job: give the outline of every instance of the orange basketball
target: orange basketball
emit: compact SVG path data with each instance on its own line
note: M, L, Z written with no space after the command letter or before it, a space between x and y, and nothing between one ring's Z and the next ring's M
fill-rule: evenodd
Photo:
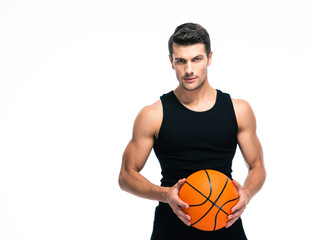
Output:
M188 209L182 208L187 214L191 216L191 226L204 231L214 231L225 227L228 220L228 216L231 212L231 208L237 203L239 198L237 190L232 181L227 176L220 172L206 169L198 171L190 175L182 186L179 192L179 197L190 206Z

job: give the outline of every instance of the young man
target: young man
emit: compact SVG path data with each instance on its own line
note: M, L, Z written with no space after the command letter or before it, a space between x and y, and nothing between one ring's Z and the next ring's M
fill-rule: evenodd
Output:
M159 201L159 205L156 209L153 231L151 239L155 240L188 239L246 239L240 216L253 196L260 190L265 180L266 174L263 161L262 149L256 133L256 123L254 114L249 104L245 100L231 99L229 95L213 88L209 85L207 70L211 63L212 55L209 36L206 30L198 24L189 23L178 26L169 40L170 61L178 79L179 85L175 90L163 95L157 102L142 109L135 120L132 138L124 152L122 165L119 178L120 187L124 190L141 197ZM248 174L243 186L233 179L239 195L239 201L232 209L232 214L228 216L227 227L213 232L202 231L190 226L190 217L180 207L188 208L188 204L184 202L178 197L179 189L191 173L203 169L212 169L220 171L231 178L231 167L237 144L240 148L248 167ZM163 177L159 186L152 183L139 173L145 164L152 148L160 162Z

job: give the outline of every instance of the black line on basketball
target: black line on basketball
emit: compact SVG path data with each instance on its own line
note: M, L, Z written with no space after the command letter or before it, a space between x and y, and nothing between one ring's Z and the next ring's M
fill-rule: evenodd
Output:
M229 214L225 212L222 208L224 207L224 205L230 202L237 200L239 197L236 198L231 200L226 201L222 206L221 206L216 214L215 218L215 222L213 232L215 230L216 226L217 219L218 213L222 210L228 217Z
M207 202L209 200L213 205L213 202L209 199L210 195L209 196L209 197L206 196L202 193L196 188L189 183L188 182L184 182L187 184L200 194L205 198L205 201L199 204L192 205L188 205L191 207L200 206Z
M208 201L210 202L218 208L220 209L220 208L216 203L209 199L209 198L211 195L210 193L208 198L207 196L206 196L202 193L196 188L194 186L187 182L184 182L187 184L196 191L204 197L207 199L203 202L199 204L191 205L188 206L193 207L200 206L202 205ZM223 211L222 208L221 210Z
M222 210L226 215L230 215L227 213L222 209L224 206L225 205L228 203L236 200L240 198L238 196L237 198L230 200L226 201L219 209L219 211Z
M227 177L225 185L223 187L221 192L215 201L214 204L216 204L216 203L221 196L225 189L227 185L229 178Z
M223 192L227 185L228 181L228 177L227 177L225 185L223 187L221 192L217 198L213 204L212 202L212 205L206 213L199 219L194 223L190 225L193 225L197 223L207 215L214 206L217 206L219 208L216 204L216 203L221 196Z
M212 205L206 213L199 219L194 223L191 224L191 226L195 225L196 224L202 219L210 212L214 205L213 203Z
M196 188L186 181L185 183L186 183L195 190L199 193L204 197L207 199L203 202L199 204L191 205L188 206L193 207L200 206L202 205L208 201L209 200L213 205L213 202L209 199L212 193L212 186L210 177L207 171L205 170L204 170L206 173L208 178L210 190L209 192L209 196L208 197L206 196L202 193Z
M208 170L204 170L207 175L209 183L210 191L208 199L209 197L210 199L212 192L212 186L210 177L207 171Z

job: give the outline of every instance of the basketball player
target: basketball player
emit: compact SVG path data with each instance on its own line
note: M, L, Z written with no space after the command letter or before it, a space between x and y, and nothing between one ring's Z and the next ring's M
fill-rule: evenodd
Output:
M256 133L256 122L254 114L250 106L246 101L239 99L232 99L229 94L213 88L209 85L207 70L212 60L212 54L208 32L198 24L188 23L178 26L169 40L170 61L179 83L175 90L161 96L159 100L153 104L143 108L135 120L132 138L125 150L119 178L120 188L140 197L160 201L156 209L152 236L151 240L192 239L247 239L245 234L240 216L253 196L260 190L265 180L266 174L264 166L262 148ZM213 232L203 231L190 226L190 217L180 207L188 208L189 206L178 197L179 190L189 175L194 172L203 169L212 169L222 172L231 178L232 168L232 160L236 150L238 144L248 167L248 174L243 186L233 179L239 195L239 201L233 208L226 227ZM140 172L145 164L153 147L162 169L162 175L161 186L156 185L147 180Z

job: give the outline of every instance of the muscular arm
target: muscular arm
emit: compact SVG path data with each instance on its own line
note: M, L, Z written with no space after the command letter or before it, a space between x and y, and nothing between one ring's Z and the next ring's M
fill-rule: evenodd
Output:
M119 180L120 187L124 190L137 196L153 200L164 201L164 193L166 189L153 184L144 177L140 172L144 166L151 151L153 145L154 137L160 121L160 111L158 104L155 103L154 105L148 106L142 109L138 115L136 119L134 124L132 137L127 146L124 152L122 164L120 173Z
M179 189L185 181L185 179L180 180L172 187L162 187L152 183L142 175L140 173L145 164L150 153L154 142L154 137L157 136L162 120L162 106L160 100L153 105L145 107L138 115L135 121L134 125L132 138L125 149L119 178L119 184L122 190L126 191L140 197L163 202L168 203L176 214L185 224L190 225L190 217L181 210L180 206L188 208L188 204L184 203L178 196Z
M261 145L259 140L256 134L256 122L254 114L249 104L245 101L239 100L239 101L236 107L238 126L239 124L239 132L237 137L239 146L246 163L248 167L248 174L246 179L244 183L243 189L247 194L250 200L261 188L264 182L266 177L266 173L263 160L263 153Z
M228 222L227 226L229 226L238 219L253 196L260 190L264 183L266 177L266 173L264 165L262 148L259 140L256 134L256 123L255 116L250 106L246 101L242 100L233 100L233 104L234 106L238 124L239 131L237 136L238 144L247 165L248 169L248 174L244 183L243 188L239 183L235 181L234 182L238 190L240 197L240 199L238 203L232 210L233 213L229 216L230 221Z

